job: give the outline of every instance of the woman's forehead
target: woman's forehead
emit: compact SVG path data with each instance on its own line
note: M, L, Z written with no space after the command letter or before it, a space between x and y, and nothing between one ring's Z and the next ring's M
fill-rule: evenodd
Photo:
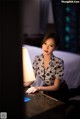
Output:
M55 41L55 39L53 38L48 38L48 40L47 38L45 42L49 42L54 43Z

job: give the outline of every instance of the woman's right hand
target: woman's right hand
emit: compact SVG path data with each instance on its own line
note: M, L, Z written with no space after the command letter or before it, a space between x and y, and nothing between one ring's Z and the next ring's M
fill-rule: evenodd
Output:
M39 91L39 87L32 87L28 88L29 89L25 92L29 94L34 93L38 91Z

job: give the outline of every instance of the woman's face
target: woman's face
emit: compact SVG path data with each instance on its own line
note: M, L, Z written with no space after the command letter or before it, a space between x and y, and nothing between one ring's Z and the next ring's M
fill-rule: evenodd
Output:
M51 55L54 50L56 46L55 41L53 38L48 38L42 45L43 54L50 55Z

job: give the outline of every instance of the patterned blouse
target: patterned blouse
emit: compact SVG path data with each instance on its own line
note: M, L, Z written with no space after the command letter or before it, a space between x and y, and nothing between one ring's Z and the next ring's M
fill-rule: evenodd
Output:
M53 85L54 81L55 78L59 80L60 78L60 80L63 79L64 64L63 60L59 58L54 56L55 55L52 55L51 60L49 63L49 66L48 64L47 69L44 69L44 65L43 58L44 57L42 53L41 55L35 57L35 59L33 63L33 68L34 72L36 75L37 76L45 82L45 85Z

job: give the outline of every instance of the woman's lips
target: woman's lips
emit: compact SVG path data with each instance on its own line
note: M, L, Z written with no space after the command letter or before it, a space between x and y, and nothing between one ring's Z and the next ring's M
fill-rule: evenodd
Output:
M49 52L47 50L43 50L47 53Z

